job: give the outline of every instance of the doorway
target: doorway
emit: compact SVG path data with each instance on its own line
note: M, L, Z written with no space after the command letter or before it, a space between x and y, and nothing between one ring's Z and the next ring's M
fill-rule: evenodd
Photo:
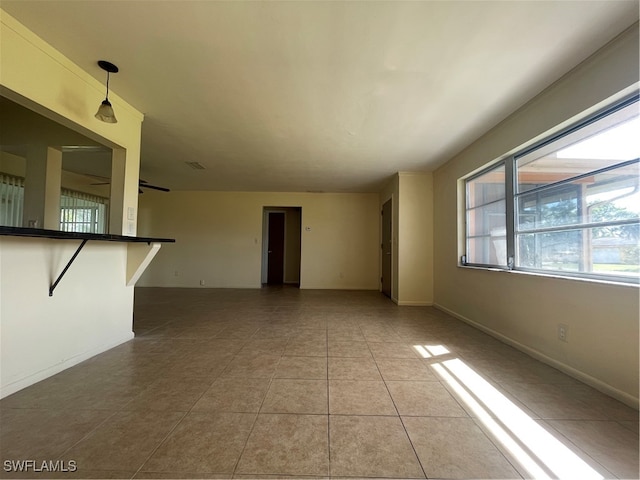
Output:
M301 245L301 207L264 207L263 212L262 272L261 281L263 285L275 286L284 284L300 286Z
M392 296L392 199L390 199L383 204L382 213L382 231L381 254L381 266L382 270L381 281L381 289L383 294L391 298Z
M272 285L280 285L284 283L284 251L285 229L285 212L268 212L268 237L267 280L267 284Z

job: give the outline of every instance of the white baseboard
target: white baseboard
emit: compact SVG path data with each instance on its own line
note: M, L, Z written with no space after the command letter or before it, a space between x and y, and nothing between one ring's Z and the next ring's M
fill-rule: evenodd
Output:
M62 362L4 386L0 387L0 399L19 391L76 365L94 356L113 348L134 338L134 332L129 333L114 341L100 346L78 355L63 361Z
M523 344L492 329L474 321L435 302L434 307L468 324L517 349L542 362L553 367L582 382L620 401L633 408L638 409L640 405L639 399L577 369L544 354L535 349Z
M412 301L396 301L396 303L400 306L433 306L433 302Z
M354 285L348 286L336 286L318 285L300 284L300 290L322 290L357 291L379 291L378 287L371 287Z

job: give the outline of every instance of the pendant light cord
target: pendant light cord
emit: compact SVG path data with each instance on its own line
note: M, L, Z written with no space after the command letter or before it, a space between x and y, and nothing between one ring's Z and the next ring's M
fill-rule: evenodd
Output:
M109 83L110 76L110 72L107 71L107 75L106 90L106 100L108 101Z

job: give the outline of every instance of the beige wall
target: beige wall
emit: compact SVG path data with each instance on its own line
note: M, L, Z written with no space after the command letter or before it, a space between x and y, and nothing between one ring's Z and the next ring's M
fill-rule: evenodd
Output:
M302 226L300 287L310 289L378 289L379 283L378 253L379 227L378 194L248 193L240 192L181 192L166 193L148 192L140 197L139 234L145 235L176 238L176 244L164 247L138 283L143 286L158 286L197 287L203 279L206 287L259 288L261 284L262 218L264 206L298 206L302 208Z
M132 338L133 287L126 287L127 244L89 242L58 286L52 298L48 294L49 285L58 275L79 244L75 241L1 237L0 245L0 396L7 395L67 368L87 358ZM125 152L127 177L123 179L123 193L122 208L137 206L138 161L142 115L115 95L111 98L121 123L114 125L105 124L92 117L105 92L102 85L0 9L0 93L94 139Z
M395 174L381 192L379 198L379 210L391 198L392 205L392 299L400 305L433 305L433 173L416 173L400 172Z
M574 375L632 405L638 404L638 382L639 292L637 287L614 285L513 273L469 269L458 266L458 260L463 251L463 197L460 178L496 159L575 120L586 112L592 111L624 92L637 88L638 76L638 34L636 29L628 32L596 54L435 172L434 179L435 217L435 302L437 306ZM568 325L568 342L560 342L556 336L559 322Z
M26 173L26 160L22 157L12 154L6 152L0 151L0 172L6 173L12 175L25 178Z
M398 282L399 288L397 300L399 305L433 305L433 175L429 173L401 173L399 175L399 200L398 243Z
M285 264L284 279L285 283L300 284L300 278L301 241L301 210L293 208L286 208L285 239Z

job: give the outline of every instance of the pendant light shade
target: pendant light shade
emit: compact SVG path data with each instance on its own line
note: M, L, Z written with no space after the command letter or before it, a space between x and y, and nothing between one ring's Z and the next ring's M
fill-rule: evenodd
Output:
M114 111L110 102L106 98L101 104L95 116L98 119L106 123L117 123L117 119L116 119Z
M101 104L95 116L98 119L106 123L118 123L112 106L108 99L110 73L116 73L119 71L118 67L111 63L103 60L99 60L98 65L107 72L106 94L105 99Z

